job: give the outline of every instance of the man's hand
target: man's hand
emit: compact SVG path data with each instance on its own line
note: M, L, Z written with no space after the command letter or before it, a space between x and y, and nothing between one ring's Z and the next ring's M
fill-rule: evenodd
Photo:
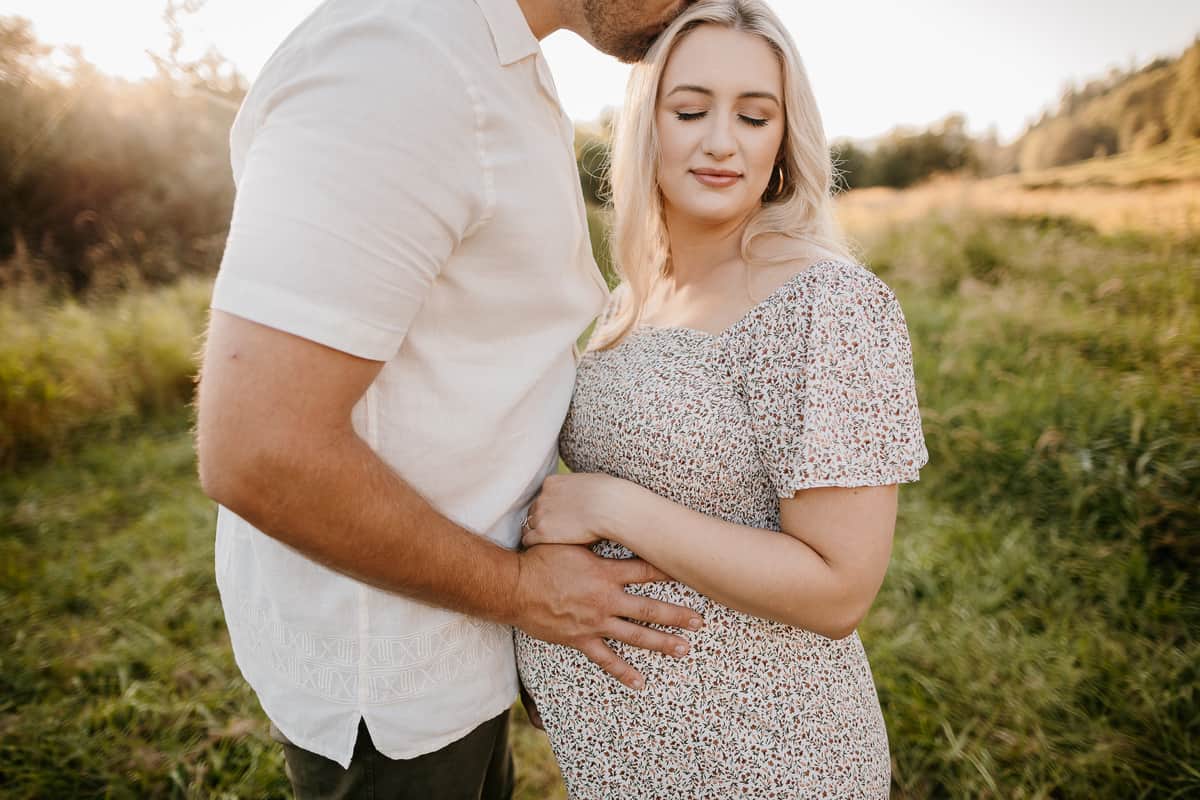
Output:
M606 638L677 657L685 656L691 647L686 639L647 627L639 622L695 630L704 626L701 617L691 609L629 594L624 589L626 585L671 580L668 576L641 559L604 559L577 545L538 545L520 554L520 572L516 602L518 613L515 624L531 636L545 641L574 647L623 684L633 689L644 688L644 677L606 644Z

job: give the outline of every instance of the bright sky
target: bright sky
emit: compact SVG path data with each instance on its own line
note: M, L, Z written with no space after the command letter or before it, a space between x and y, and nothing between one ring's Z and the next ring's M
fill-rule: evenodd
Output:
M1009 0L1003 4L985 0L833 0L773 0L801 48L830 137L867 138L902 124L924 126L955 110L966 113L971 130L981 132L994 124L1004 140L1014 138L1042 108L1056 100L1065 84L1102 76L1110 66L1140 65L1157 55L1178 55L1200 32L1200 3L1195 0ZM110 74L137 77L152 73L145 49L166 50L161 0L1 0L0 14L25 16L33 21L36 35L47 44L81 44L85 57ZM189 53L215 46L251 79L287 32L320 0L208 0L207 6L186 23ZM573 35L562 31L542 42L568 114L577 120L594 120L606 106L619 106L628 68L595 52Z

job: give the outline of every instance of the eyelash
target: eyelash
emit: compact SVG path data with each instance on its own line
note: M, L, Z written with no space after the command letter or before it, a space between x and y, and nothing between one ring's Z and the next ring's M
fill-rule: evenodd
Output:
M705 116L706 112L675 112L677 118L681 121L690 121L697 120ZM753 127L764 127L768 125L768 120L750 117L743 115L738 115L739 119Z

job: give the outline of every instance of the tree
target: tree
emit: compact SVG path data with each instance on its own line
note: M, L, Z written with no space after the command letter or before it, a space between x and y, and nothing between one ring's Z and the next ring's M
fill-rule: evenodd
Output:
M43 264L48 277L71 293L87 290L103 277L106 282L123 281L133 274L152 282L170 281L182 272L214 270L225 237L233 196L227 140L236 105L230 83L214 87L211 76L223 74L209 55L197 62L174 61L178 69L161 69L155 79L133 83L104 76L75 51L72 65L52 70L43 60L49 49L38 44L27 21L0 18L0 284L26 273L22 261Z
M0 83L6 87L19 86L28 82L36 72L41 61L50 52L50 48L39 43L34 36L31 21L21 17L0 17Z
M1183 55L1178 64L1175 85L1167 100L1167 123L1170 135L1173 139L1182 140L1200 137L1200 37L1198 37Z
M837 174L837 184L839 189L848 190L872 185L874 177L871 171L872 164L870 154L864 149L847 139L834 142L831 148L831 154Z

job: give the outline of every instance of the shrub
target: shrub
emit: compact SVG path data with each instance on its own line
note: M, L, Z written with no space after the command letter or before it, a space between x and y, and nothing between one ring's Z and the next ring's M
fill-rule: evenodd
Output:
M211 286L205 279L186 279L171 287L126 292L114 300L84 304L74 299L52 304L29 289L0 303L0 420L0 465L6 466L66 449L79 431L117 427L159 414L176 412L191 398L199 339L207 313Z

